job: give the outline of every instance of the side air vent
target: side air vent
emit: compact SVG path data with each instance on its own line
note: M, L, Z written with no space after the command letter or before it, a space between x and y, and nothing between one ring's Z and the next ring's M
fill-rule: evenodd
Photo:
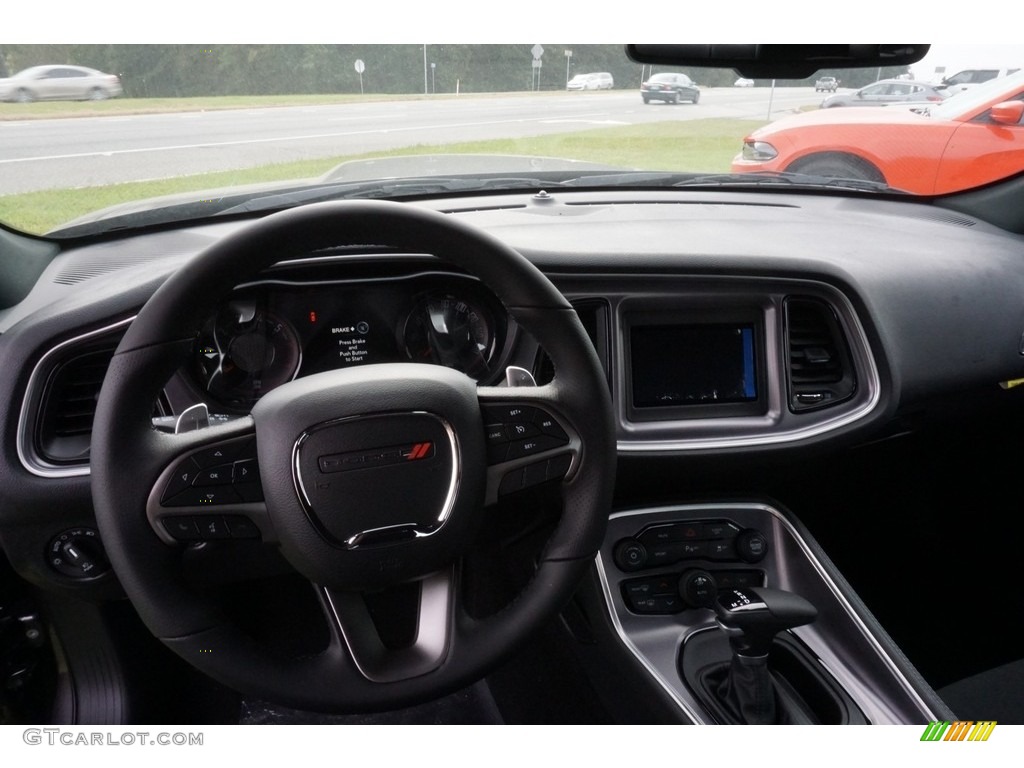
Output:
M36 451L45 461L57 465L80 464L88 461L90 441L98 394L114 352L113 346L82 352L64 361L53 369L43 391L35 435Z
M786 337L788 352L788 382L790 411L801 412L835 405L852 397L856 390L856 378L848 345L834 310L829 304L818 299L806 297L788 297L785 302Z

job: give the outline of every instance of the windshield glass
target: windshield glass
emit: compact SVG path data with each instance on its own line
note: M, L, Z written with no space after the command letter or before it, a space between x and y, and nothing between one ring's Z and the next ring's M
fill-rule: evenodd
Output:
M734 70L640 64L627 59L623 44L578 43L563 32L564 42L483 44L76 44L0 43L0 222L17 230L60 237L285 207L313 200L359 197L401 198L556 187L764 186L767 176L795 188L851 189L860 194L897 191L921 195L947 194L994 182L1021 172L1022 126L1008 126L1010 142L979 131L957 144L942 120L1018 95L1022 74L994 80L926 105L937 129L917 136L912 168L900 135L913 102L823 100L823 84L835 79L825 97L847 96L885 78L934 83L974 62L966 47L935 45L923 61L911 66L819 71L801 79L749 79ZM948 178L943 169L966 153L986 154L1001 151L1002 159ZM988 46L986 56L1024 64L1024 46ZM827 130L815 115L828 112ZM871 109L871 120L854 116Z
M1024 89L1024 70L1003 78L990 80L972 87L968 90L957 92L940 104L930 108L929 114L936 119L955 119L963 115L970 115L993 102L1017 100Z

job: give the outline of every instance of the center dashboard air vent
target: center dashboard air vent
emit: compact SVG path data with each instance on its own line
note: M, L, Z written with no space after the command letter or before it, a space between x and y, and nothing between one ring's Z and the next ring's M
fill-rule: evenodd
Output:
M788 355L787 372L790 410L796 413L835 405L852 397L856 390L856 379L848 344L834 309L825 301L809 297L788 297L785 302L786 339Z

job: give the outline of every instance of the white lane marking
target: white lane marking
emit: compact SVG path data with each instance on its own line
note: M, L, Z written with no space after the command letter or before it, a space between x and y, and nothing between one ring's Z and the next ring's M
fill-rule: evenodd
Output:
M0 165L18 163L70 159L90 157L107 157L116 155L171 151L229 146L236 146L365 135L401 133L405 132L463 128L518 123L540 123L549 122L553 119L537 117L505 120L467 122L368 130L316 134L220 142L212 142L154 147L77 153L19 158L0 160ZM577 121L587 116L578 116L570 119Z
M629 125L629 121L621 121L608 119L602 120L572 119L548 119L539 121L548 124L580 124L578 123L597 125Z

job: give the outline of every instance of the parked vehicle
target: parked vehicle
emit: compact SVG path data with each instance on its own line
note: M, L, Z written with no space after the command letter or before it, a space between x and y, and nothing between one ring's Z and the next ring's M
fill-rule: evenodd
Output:
M965 91L979 84L1010 75L1020 71L1020 66L1010 68L966 69L948 77L943 78L938 88L950 94Z
M756 130L744 140L742 152L733 159L733 172L790 172L870 181L917 194L944 194L991 183L1005 177L1007 169L1024 167L1024 125L1020 122L1024 111L1024 72L1000 80L996 79L923 110L885 109L864 109L820 110L787 117Z
M881 80L854 92L838 94L825 98L821 103L821 108L864 106L878 106L896 103L939 102L947 96L944 92L926 83L899 79Z

